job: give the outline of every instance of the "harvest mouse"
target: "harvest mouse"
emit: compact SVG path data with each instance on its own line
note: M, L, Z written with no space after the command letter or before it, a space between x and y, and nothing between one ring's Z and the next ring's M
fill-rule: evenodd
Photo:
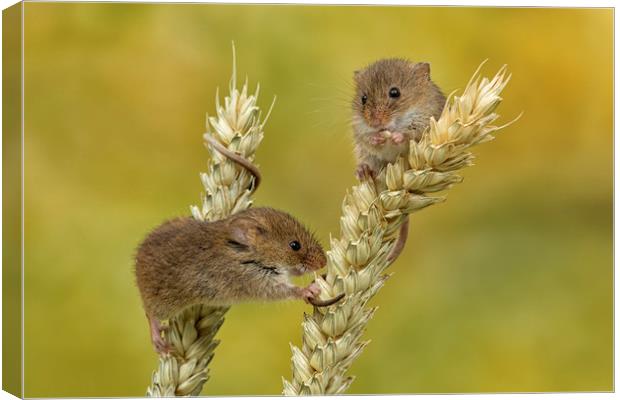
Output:
M425 129L429 127L431 116L438 119L444 107L446 99L441 90L430 78L430 65L424 62L414 63L404 59L391 58L378 60L365 68L354 73L355 89L355 96L352 102L353 116L352 120L355 148L358 164L356 173L359 179L376 176L383 167L394 162L401 156L407 157L410 140L419 140ZM401 227L399 239L388 257L390 261L395 259L400 253L406 241L408 230L408 219Z
M304 288L293 285L288 278L322 268L326 262L326 257L321 246L309 231L291 215L271 208L253 208L235 214L225 219L211 222L200 221L190 217L177 218L164 223L151 232L137 249L135 272L144 307L150 324L152 341L158 352L168 351L162 338L160 320L167 319L186 307L197 304L224 306L246 301L265 300L303 299L317 306L329 305L341 299L342 295L325 302L315 299L321 291L315 282Z

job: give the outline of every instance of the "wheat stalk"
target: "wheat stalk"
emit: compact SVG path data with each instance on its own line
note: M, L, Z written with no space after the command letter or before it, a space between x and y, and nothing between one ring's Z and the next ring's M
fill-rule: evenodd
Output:
M502 127L491 125L499 116L494 111L502 99L499 95L510 79L504 65L491 80L479 77L480 65L460 97L450 95L442 114L437 121L431 118L429 128L418 143L411 141L408 159L401 159L382 170L376 180L365 180L347 192L342 207L341 238L331 238L331 249L328 253L327 272L325 276L314 276L321 289L321 298L327 299L342 293L347 294L343 301L326 309L315 308L311 315L305 315L302 324L302 348L292 346L292 380L283 379L284 395L339 394L345 392L354 379L346 373L352 363L361 353L368 342L360 340L366 326L377 308L365 306L384 284L389 275L384 273L390 263L387 259L401 225L409 214L436 203L443 201L445 197L434 197L427 194L449 189L453 184L463 181L456 171L472 164L474 157L468 150L472 146L492 140L496 131Z
M214 338L224 320L228 307L212 307L204 305L197 305L188 308L179 314L170 319L165 338L173 350L171 354L160 356L158 369L152 374L152 382L147 391L148 397L191 396L198 396L209 377L208 367L219 341ZM216 117L207 117L207 133L230 150L252 161L256 150L263 137L263 131L268 115L263 119L257 103L259 85L253 95L248 93L248 85L247 78L240 91L236 86L236 67L235 50L233 45L233 71L229 86L229 93L222 106L219 101L219 93L216 94ZM252 203L250 187L255 185L254 178L250 173L215 150L205 140L205 143L211 154L207 172L200 175L204 190L201 207L191 205L190 210L195 219L206 221L218 220L250 207Z

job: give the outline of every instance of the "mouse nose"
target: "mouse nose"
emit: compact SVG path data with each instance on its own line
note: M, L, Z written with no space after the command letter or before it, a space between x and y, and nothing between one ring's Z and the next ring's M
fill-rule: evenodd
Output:
M388 125L390 117L388 110L378 109L379 110L374 110L369 113L367 120L370 126L377 129L384 129Z
M317 270L322 268L326 265L327 261L325 254L321 251L315 253L307 255L306 262L307 266L312 270Z

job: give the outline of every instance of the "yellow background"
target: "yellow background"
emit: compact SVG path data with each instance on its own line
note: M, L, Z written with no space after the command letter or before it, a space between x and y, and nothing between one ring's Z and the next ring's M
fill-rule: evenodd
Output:
M476 149L477 165L464 172L465 182L449 191L448 201L413 216L408 247L391 270L396 274L372 302L380 307L365 336L372 341L350 372L357 377L349 393L388 393L612 390L612 11L603 9L537 9L93 4L25 4L25 241L25 396L143 396L156 362L132 273L132 252L145 233L164 219L188 213L189 204L197 204L202 188L197 174L205 169L207 154L201 143L206 111L213 114L215 87L226 88L231 66L231 39L237 44L239 73L262 85L260 104L266 109L273 95L279 96L256 159L265 177L255 202L290 211L311 226L326 245L330 232L337 235L341 200L354 181L349 122L352 71L380 57L399 56L431 62L433 79L448 93L463 87L482 59L490 58L483 72L490 76L505 62L514 74L499 110L506 122L523 111L525 115L493 142ZM299 343L303 303L237 305L228 313L204 395L280 394L281 376L290 377L289 342Z

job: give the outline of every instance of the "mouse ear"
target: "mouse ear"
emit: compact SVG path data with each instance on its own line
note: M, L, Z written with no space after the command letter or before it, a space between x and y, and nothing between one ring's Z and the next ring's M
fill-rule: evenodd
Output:
M230 223L229 238L228 243L235 248L246 248L251 246L254 242L257 235L266 232L265 228L255 219L247 217L234 218Z
M419 62L421 63L416 63L413 68L413 73L415 78L417 79L430 80L430 64L426 62Z

